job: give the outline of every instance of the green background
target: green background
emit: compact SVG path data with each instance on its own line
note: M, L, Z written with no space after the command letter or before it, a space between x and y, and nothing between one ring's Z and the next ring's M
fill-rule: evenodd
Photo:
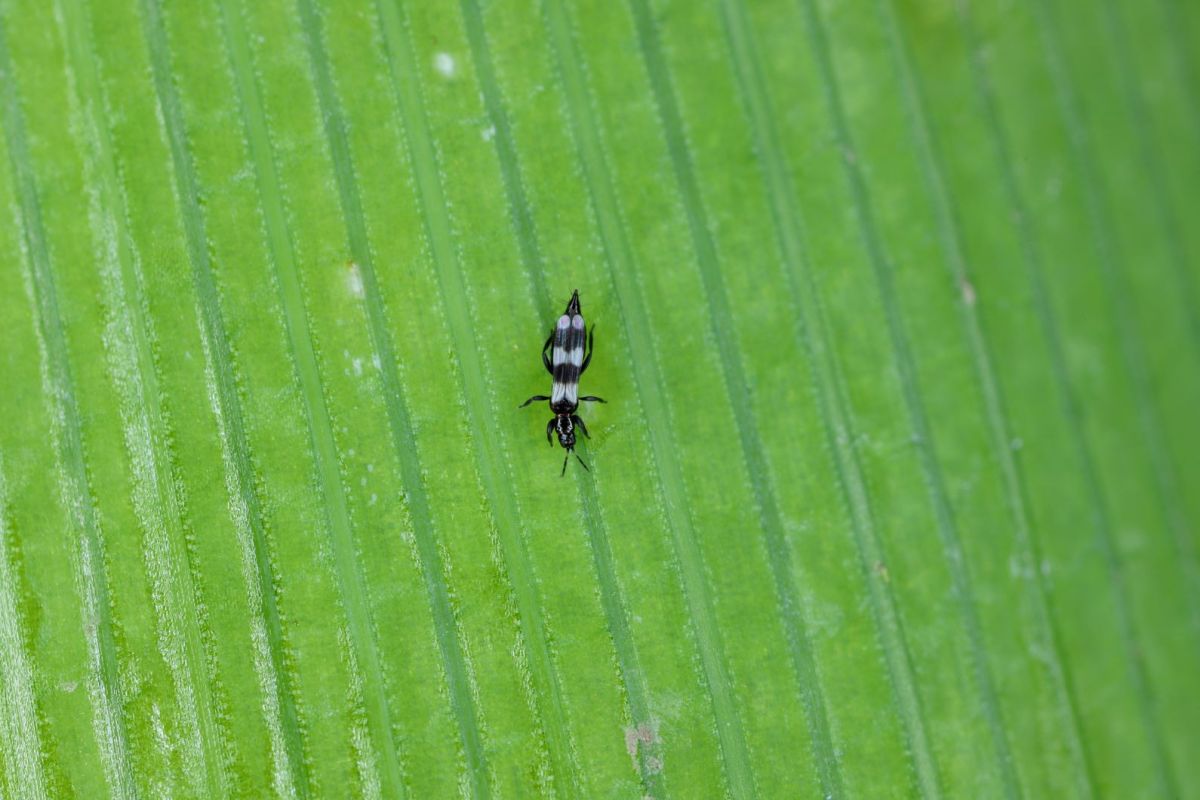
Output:
M1200 224L1200 5L1182 0L478 0L423 2L305 0L0 0L0 792L5 798L332 797L1200 797ZM596 333L596 356L581 388L611 401L586 407L588 474L544 443L545 406L517 411L524 397L550 389L538 349L574 288Z

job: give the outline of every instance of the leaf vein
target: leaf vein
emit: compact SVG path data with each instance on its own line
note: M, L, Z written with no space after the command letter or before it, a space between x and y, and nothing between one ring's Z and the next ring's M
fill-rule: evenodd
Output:
M208 248L204 217L198 201L198 186L192 156L189 149L178 92L172 79L168 42L157 0L141 0L143 37L148 46L157 101L171 153L174 188L189 255L206 363L211 375L213 399L232 513L245 559L254 565L243 574L252 597L258 598L258 612L265 636L269 664L255 664L266 693L274 695L283 734L283 752L274 755L284 763L282 793L297 792L301 798L309 796L309 780L301 730L300 716L285 658L285 643L260 498L254 486L253 468L236 378L236 366L226 330Z

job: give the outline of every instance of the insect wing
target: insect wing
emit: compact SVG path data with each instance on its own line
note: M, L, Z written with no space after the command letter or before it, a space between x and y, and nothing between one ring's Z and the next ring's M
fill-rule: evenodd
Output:
M582 315L576 313L559 317L555 328L552 359L553 385L551 404L565 403L573 408L577 404L578 382L584 355L585 335L585 324Z

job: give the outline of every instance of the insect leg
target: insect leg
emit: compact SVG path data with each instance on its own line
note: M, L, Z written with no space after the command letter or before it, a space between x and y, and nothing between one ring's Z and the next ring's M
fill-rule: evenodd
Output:
M548 396L536 395L531 397L517 408L523 408L529 405L534 402L541 401L546 401L550 399Z
M555 426L556 418L552 417L547 424L546 429L546 433L548 444L553 445L552 436Z
M581 401L596 402L607 403L607 401L599 397L595 396L585 396L578 398L580 402Z
M572 415L571 418L573 423L580 428L586 437L590 439L590 435L584 422L580 417L576 415Z
M568 462L570 451L564 455L564 462L562 470L560 473L560 477L565 475L565 470Z
M585 372L590 362L594 348L594 329L595 327L594 323L588 334L587 353L581 365L580 370L581 375Z
M547 354L547 352L551 346L555 335L552 333L545 343L543 348L542 355L543 364L549 373L553 376L553 367L550 359Z
M576 453L576 458L586 471L590 472L590 468L588 468L587 464Z

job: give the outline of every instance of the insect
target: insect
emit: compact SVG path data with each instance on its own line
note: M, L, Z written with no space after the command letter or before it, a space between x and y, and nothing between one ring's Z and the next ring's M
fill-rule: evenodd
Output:
M585 322L581 313L578 290L575 290L564 312L558 319L554 330L545 343L542 352L543 364L552 377L552 396L534 395L518 408L523 408L537 401L548 401L554 415L546 425L547 443L553 444L552 436L556 433L560 444L566 451L561 475L565 475L566 466L575 444L575 427L579 428L586 437L591 438L583 421L576 413L579 402L608 402L597 396L578 396L579 377L586 371L593 354L594 327L585 336ZM590 471L585 462L575 454L584 469ZM552 355L547 354L553 345Z

